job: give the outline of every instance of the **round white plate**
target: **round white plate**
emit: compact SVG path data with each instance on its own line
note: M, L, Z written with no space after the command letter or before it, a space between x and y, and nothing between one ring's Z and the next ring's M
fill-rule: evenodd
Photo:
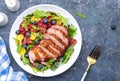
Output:
M46 4L42 4L40 5L34 6L26 10L21 14L18 17L15 21L11 29L9 39L10 49L13 57L19 66L29 73L37 76L46 77L54 76L59 74L62 73L67 70L74 64L77 59L77 58L79 55L81 48L82 44L82 40L81 33L79 26L73 16L67 11L62 8L59 7L54 5ZM23 19L23 17L29 14L35 10L38 9L46 11L50 11L54 12L59 13L65 17L68 18L69 22L69 24L73 24L77 29L77 33L74 38L77 40L77 43L74 48L75 49L73 54L71 56L69 60L66 64L64 64L59 67L54 71L48 70L43 73L42 72L38 72L36 75L32 70L31 67L27 66L29 65L25 65L21 62L20 57L21 56L17 53L16 48L17 48L13 38L16 36L15 31L19 29L19 26Z

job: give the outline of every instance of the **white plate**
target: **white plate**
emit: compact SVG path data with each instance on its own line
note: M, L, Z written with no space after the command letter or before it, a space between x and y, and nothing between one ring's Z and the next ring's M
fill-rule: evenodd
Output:
M54 76L59 74L62 73L67 70L74 64L77 59L77 58L79 55L81 49L82 41L81 32L79 26L76 21L70 13L62 8L59 7L54 5L46 4L42 4L40 5L34 6L26 10L19 16L18 17L15 21L11 29L10 34L9 40L10 48L12 55L19 66L29 73L37 76L46 77ZM20 55L17 53L16 48L17 48L15 43L13 39L16 35L15 32L17 30L18 30L20 24L23 19L23 17L27 15L28 14L29 14L35 10L38 9L46 11L50 11L59 13L65 17L69 19L69 23L74 25L77 29L77 34L75 35L75 39L77 39L77 43L74 48L75 49L73 54L71 56L68 62L65 64L61 66L54 71L48 70L43 73L39 72L36 74L32 71L32 70L28 65L24 65L21 61L20 59Z

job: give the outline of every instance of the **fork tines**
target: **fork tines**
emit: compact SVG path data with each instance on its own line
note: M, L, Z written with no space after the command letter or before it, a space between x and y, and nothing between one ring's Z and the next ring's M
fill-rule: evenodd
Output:
M95 59L98 59L98 57L102 49L102 47L101 47L97 45L96 45L89 55L91 57Z

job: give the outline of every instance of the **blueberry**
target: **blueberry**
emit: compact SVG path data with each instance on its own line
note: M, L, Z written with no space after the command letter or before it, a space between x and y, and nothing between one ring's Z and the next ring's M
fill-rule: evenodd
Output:
M24 55L24 57L29 58L29 54L28 53Z
M28 37L30 37L30 32L26 32L26 37L30 38Z
M70 27L69 23L68 26L69 27Z
M43 18L43 23L46 24L48 23L48 18Z
M110 26L112 30L115 30L116 29L116 25L112 25Z
M28 47L26 46L28 45L24 44L21 46L26 49Z
M38 64L38 68L41 69L42 68L42 64Z
M52 20L51 22L53 25L57 24L57 21L56 20Z
M39 23L36 21L34 21L33 24L36 25Z
M34 44L38 45L40 41L38 40L34 42L36 43Z
M15 32L17 35L21 33L20 32L19 30L15 30L17 31Z

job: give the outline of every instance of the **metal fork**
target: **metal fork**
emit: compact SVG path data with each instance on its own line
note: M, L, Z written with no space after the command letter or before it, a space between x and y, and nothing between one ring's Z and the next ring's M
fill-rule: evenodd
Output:
M81 80L81 81L85 81L84 80L87 74L89 69L90 69L91 65L95 64L102 49L100 46L96 45L87 58L88 64L88 66Z

